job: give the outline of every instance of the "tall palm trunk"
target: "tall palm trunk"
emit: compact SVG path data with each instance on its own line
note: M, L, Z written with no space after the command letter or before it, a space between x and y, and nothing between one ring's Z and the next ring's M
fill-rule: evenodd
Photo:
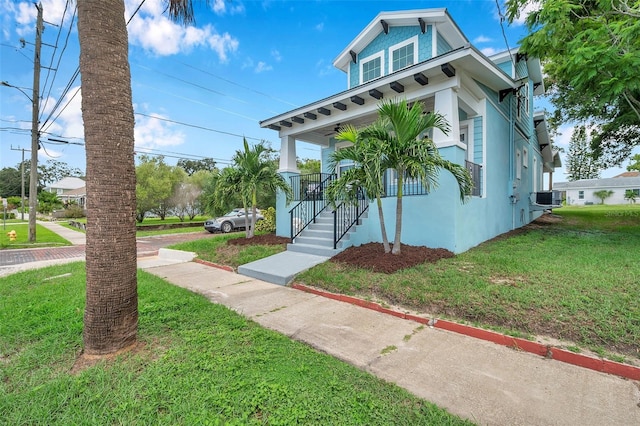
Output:
M82 108L86 149L87 227L86 266L86 304L84 316L84 349L86 354L107 354L132 345L136 340L138 317L137 298L135 218L136 211L134 149L134 122L128 54L128 43L123 0L78 0L78 30L80 45L80 66L82 81Z
M401 254L401 237L402 215L403 186L404 176L404 170L402 167L398 167L397 172L397 187L396 210L396 225L394 241L393 248L391 252L393 254Z

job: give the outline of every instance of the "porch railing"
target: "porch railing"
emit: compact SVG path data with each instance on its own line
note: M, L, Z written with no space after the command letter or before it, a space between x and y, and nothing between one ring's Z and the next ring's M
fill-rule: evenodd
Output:
M333 212L334 224L334 241L333 248L336 249L338 243L357 222L364 212L368 209L369 202L361 188L360 190L359 188L357 200L354 202L345 202L336 207Z
M333 180L335 175L327 173L311 173L313 174L296 175L290 177L290 185L293 191L293 201L299 201L303 200L310 194L316 193L316 195L320 195L318 191L324 188L320 188L320 185L328 179Z
M482 196L482 166L478 164L469 161L465 161L465 167L469 172L471 176L473 184L473 187L471 195L474 196Z
M291 185L294 192L294 199L299 201L290 211L291 239L292 241L311 223L315 222L316 217L327 207L328 203L325 194L325 190L331 181L335 179L335 175L323 173L313 173L315 174L291 176Z

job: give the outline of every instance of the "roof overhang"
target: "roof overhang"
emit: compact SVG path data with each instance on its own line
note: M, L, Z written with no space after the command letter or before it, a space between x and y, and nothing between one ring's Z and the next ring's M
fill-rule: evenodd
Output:
M295 136L297 140L323 145L327 144L329 135L335 131L335 126L339 123L343 124L348 123L358 126L369 124L377 118L378 98L393 98L401 96L409 102L426 99L438 91L449 87L460 88L462 75L475 79L497 92L504 89L517 89L517 82L505 73L488 58L468 43L463 47L361 85L259 122L261 127L279 131L279 137ZM460 72L450 78L443 69L443 65ZM418 82L423 78L429 82L424 84Z
M443 36L453 48L459 47L469 43L467 39L457 25L451 18L446 8L441 8L437 9L428 9L390 12L381 12L372 20L336 58L333 63L335 67L347 73L350 62L353 60L351 52L358 54L367 46L381 33L385 31L385 28L397 26L416 26L416 24L423 26L430 25L435 26L437 32Z
M534 117L533 117L536 135L542 156L545 172L553 172L555 168L563 167L562 166L561 160L559 152L552 147L551 140L544 112L539 111L534 113Z

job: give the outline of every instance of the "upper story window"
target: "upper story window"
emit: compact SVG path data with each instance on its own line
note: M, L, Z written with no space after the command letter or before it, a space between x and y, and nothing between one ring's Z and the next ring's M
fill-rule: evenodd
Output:
M361 62L361 83L364 83L382 76L383 72L382 65L383 67L383 52L382 52L363 59Z
M390 60L389 69L394 72L412 65L416 63L417 55L418 41L417 37L412 37L412 38L392 46L389 48L390 56Z

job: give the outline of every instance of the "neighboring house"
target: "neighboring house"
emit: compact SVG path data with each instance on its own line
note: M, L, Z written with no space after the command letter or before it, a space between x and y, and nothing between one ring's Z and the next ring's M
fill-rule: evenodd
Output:
M444 115L452 128L448 136L436 129L431 136L444 158L467 167L474 179L474 193L465 204L460 203L456 181L446 170L440 173L438 188L427 194L418 182L407 182L405 189L402 243L446 248L458 254L493 237L531 222L553 204L550 191L536 201L536 193L543 190L543 173L550 173L561 165L559 155L552 149L543 113L534 113L533 97L544 92L540 61L514 50L488 57L472 46L444 8L380 13L335 59L334 66L346 73L347 90L262 121L260 126L278 131L281 139L280 171L292 184L297 199L287 205L281 195L277 203L277 234L283 236L294 235L303 230L289 249L321 243L321 233L305 234L305 225L317 214L336 221L332 229L340 229L368 206L372 206L350 233L345 246L381 241L378 214L373 202L366 202L354 212L338 212L334 215L324 209L323 188L331 178L328 163L329 154L346 145L334 139L337 129L347 123L360 127L372 123L377 117L378 99L405 98L410 102L422 101L427 109ZM297 140L320 146L323 175L301 176L296 165ZM395 225L395 177L393 169L386 174L387 196L383 201L388 235L393 238ZM305 250L301 251L330 255L336 252ZM342 163L338 171L349 166Z
M52 184L45 189L51 192L56 193L61 201L65 204L72 202L76 202L79 206L84 208L86 204L86 184L83 179L76 177L66 177Z
M603 201L594 193L603 190L608 190L614 193L604 200L604 204L614 205L615 204L627 204L631 202L624 197L627 190L635 191L636 196L636 200L640 200L640 172L626 172L612 178L592 179L579 180L570 182L558 182L553 185L554 190L562 191L567 205L580 205L599 204Z

